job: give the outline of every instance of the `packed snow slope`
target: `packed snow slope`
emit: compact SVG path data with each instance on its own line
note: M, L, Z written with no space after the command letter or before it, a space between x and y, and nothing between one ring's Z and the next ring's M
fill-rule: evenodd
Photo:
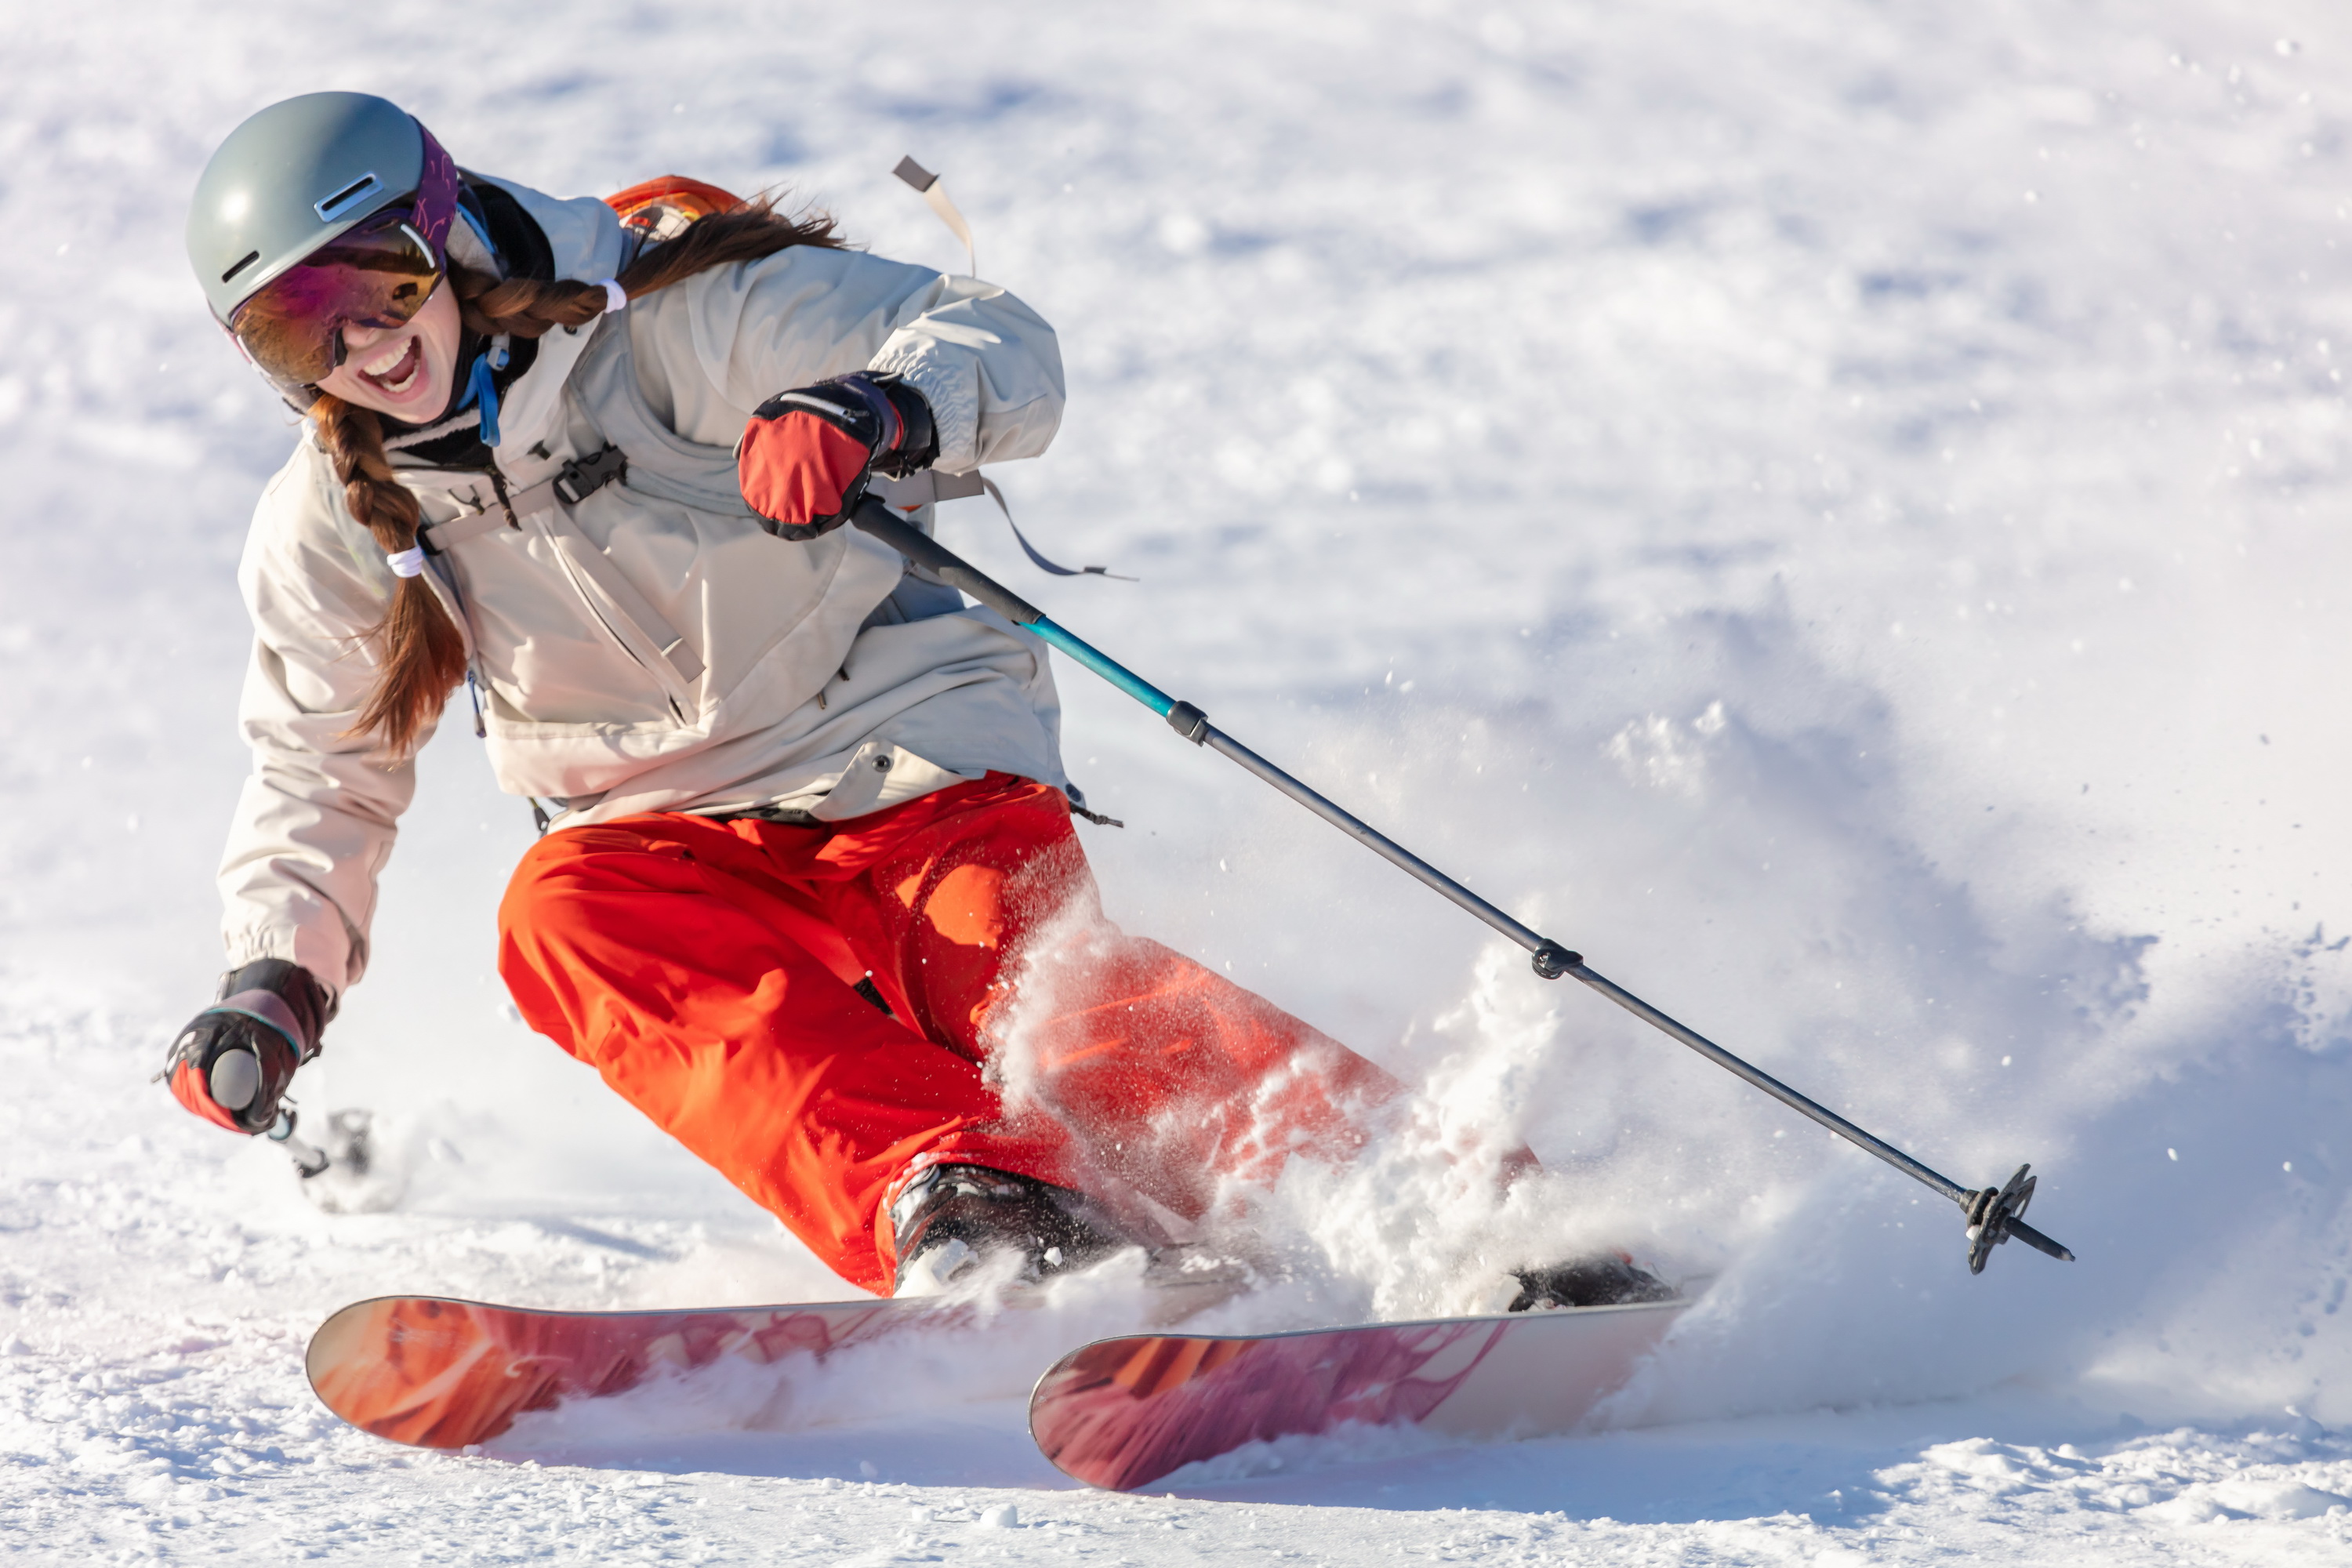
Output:
M10 285L0 298L0 1519L26 1559L1184 1563L1227 1549L1317 1561L2342 1563L2352 1547L2352 959L2350 721L2352 14L2326 0L1649 1L1538 5L779 5L32 6L0 18L0 190ZM576 1432L467 1458L413 1455L339 1428L301 1383L302 1337L346 1300L417 1289L549 1305L712 1303L837 1293L778 1228L512 1019L490 966L494 902L531 828L453 722L384 882L374 965L298 1088L304 1109L373 1108L398 1154L383 1213L329 1215L304 1202L278 1153L195 1123L147 1079L218 970L210 870L245 762L230 720L247 637L232 578L249 506L295 433L206 320L178 246L187 192L211 146L256 107L327 86L395 97L469 165L575 194L675 171L822 205L877 251L957 269L961 250L888 170L907 153L939 171L978 231L979 264L1060 327L1072 405L1054 451L1000 477L1045 547L1140 581L1038 578L982 502L945 510L942 535L1108 648L1677 1015L1972 1185L2036 1163L2035 1220L2081 1254L2071 1267L2010 1247L1970 1279L1949 1209L1583 992L1541 983L1479 927L1076 670L1063 674L1073 773L1126 829L1086 831L1116 916L1214 963L1422 1085L1412 1118L1349 1173L1302 1169L1258 1217L1294 1269L1269 1318L1412 1315L1473 1305L1512 1256L1607 1241L1717 1284L1591 1435L1504 1449L1434 1449L1389 1437L1279 1447L1176 1479L1174 1501L1075 1494L1030 1450L1010 1398L1034 1367L946 1357L824 1429L603 1446ZM1542 1204L1487 1213L1455 1177L1523 1137L1552 1169Z

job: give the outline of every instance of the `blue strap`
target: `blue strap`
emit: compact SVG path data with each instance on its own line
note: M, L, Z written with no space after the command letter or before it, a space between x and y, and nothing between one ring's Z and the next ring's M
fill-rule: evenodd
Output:
M500 445L499 424L499 399L488 353L477 355L469 374L467 393L460 407L478 405L480 409L479 424L481 439L493 448Z

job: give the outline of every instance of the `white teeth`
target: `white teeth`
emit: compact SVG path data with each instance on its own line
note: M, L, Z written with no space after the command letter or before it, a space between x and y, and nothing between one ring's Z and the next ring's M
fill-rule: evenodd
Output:
M361 366L362 373L373 376L380 376L393 369L408 352L411 340L398 338L383 354Z

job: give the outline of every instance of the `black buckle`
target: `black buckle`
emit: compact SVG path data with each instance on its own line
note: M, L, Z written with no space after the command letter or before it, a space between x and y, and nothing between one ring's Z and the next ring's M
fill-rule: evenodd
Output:
M625 478L627 465L625 456L618 447L608 444L599 451L586 458L567 461L552 482L555 494L568 505L576 507L591 495L614 480Z

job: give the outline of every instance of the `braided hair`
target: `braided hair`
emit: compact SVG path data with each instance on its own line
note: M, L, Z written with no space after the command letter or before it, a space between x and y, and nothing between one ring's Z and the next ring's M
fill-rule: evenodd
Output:
M375 737L389 760L404 760L467 672L463 637L421 576L399 579L383 620L362 636L377 661L377 676L348 734ZM832 219L819 213L795 219L778 212L764 196L698 219L672 240L646 246L615 279L632 300L712 268L759 259L795 245L841 247ZM395 478L376 412L322 393L310 407L310 418L352 514L388 555L415 548L423 518L417 497ZM465 326L480 335L537 338L553 328L587 326L604 315L609 300L602 283L499 278L452 263L448 275Z

